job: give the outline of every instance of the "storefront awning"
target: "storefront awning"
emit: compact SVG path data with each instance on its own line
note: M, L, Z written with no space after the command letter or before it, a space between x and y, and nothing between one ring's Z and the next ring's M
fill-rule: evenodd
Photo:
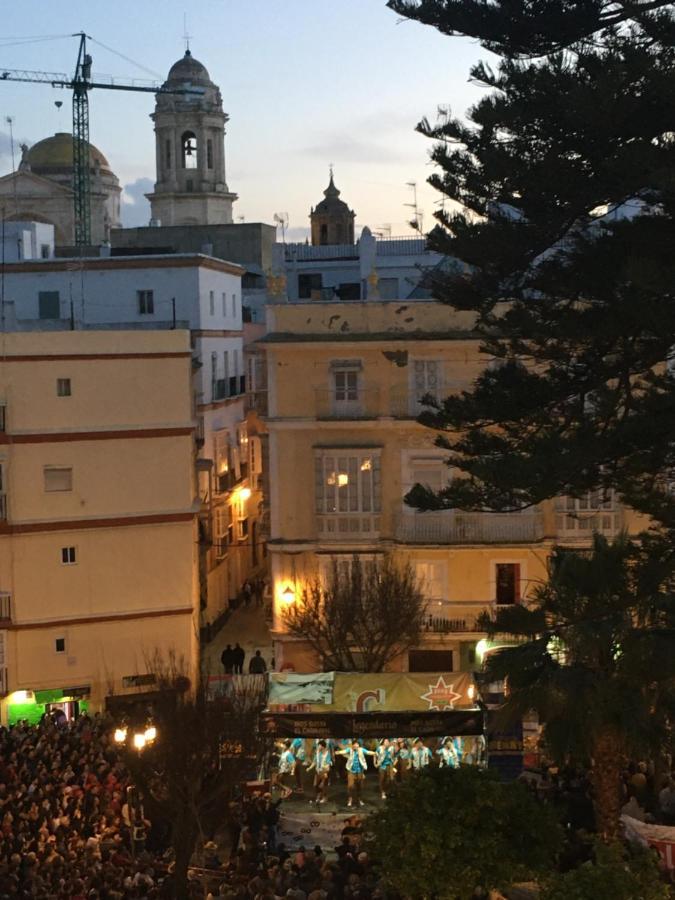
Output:
M463 710L431 711L426 712L406 711L359 713L335 712L315 713L263 712L260 719L261 730L271 737L343 738L347 737L372 738L462 736L482 735L485 729L484 712L480 709Z

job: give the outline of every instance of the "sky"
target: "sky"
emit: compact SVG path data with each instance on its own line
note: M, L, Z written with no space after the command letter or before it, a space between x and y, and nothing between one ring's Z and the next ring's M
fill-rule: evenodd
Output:
M331 162L342 197L356 212L356 228L389 229L393 235L410 233L412 190L406 183L417 182L418 205L427 231L440 197L428 186L430 142L413 130L423 115L434 120L438 106L449 106L457 116L480 98L480 89L469 82L469 67L487 54L474 41L443 36L435 30L397 17L379 0L102 0L24 0L20 3L3 3L0 43L0 68L44 70L73 74L78 44L72 33L83 30L98 42L90 44L94 74L163 80L173 62L185 53L185 21L192 54L208 68L212 80L219 85L228 116L226 148L228 186L240 196L234 207L235 220L272 222L274 213L288 213L290 239L305 239L310 208L321 200ZM147 224L150 209L142 194L151 190L155 177L155 148L152 124L153 95L99 90L90 93L90 139L106 156L123 187L123 224ZM22 141L31 144L58 131L71 131L71 93L45 85L4 82L0 84L0 175L12 170L7 118L11 116L17 164Z

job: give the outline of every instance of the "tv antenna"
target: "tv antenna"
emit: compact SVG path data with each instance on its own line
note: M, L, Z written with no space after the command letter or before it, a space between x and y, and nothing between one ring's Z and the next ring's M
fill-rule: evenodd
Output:
M277 225L281 227L282 235L282 243L285 244L285 236L289 223L289 216L287 212L283 212L279 213L274 213L273 219Z
M423 234L423 212L418 208L417 191L417 182L413 181L405 183L411 189L413 196L413 202L404 204L405 206L413 209L413 218L409 223L418 233Z

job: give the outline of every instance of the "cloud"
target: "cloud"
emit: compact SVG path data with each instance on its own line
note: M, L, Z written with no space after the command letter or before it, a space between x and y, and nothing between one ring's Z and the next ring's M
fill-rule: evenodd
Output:
M150 219L150 205L144 194L152 191L155 183L146 176L124 185L122 194L121 217L123 227L147 226Z
M391 146L383 146L374 142L364 141L335 134L333 137L327 137L324 141L304 148L303 153L309 156L339 160L343 162L368 163L390 163L409 161L410 155Z

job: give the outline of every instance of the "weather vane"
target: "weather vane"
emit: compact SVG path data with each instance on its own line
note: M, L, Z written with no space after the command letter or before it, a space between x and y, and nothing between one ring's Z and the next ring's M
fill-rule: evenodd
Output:
M185 44L186 52L190 52L190 43L191 37L188 32L187 25L187 15L188 14L184 13L184 30L183 37Z

